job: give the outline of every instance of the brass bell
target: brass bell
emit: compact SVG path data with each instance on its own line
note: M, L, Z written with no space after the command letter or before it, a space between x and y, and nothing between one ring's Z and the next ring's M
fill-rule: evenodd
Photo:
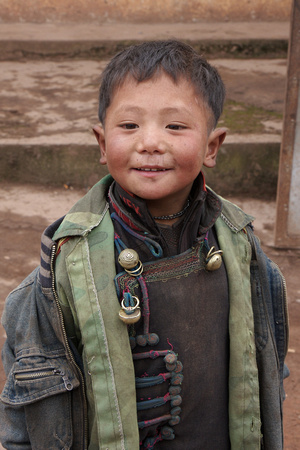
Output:
M118 261L120 265L124 268L127 273L133 276L138 276L142 274L143 270L143 266L140 260L139 261L139 256L137 252L135 250L126 248L128 249L122 250L118 258Z
M141 317L141 312L139 307L137 310L130 314L127 314L125 310L121 309L119 312L119 317L125 324L130 325L135 323L139 321Z
M222 256L223 252L224 251L220 250L215 251L215 247L211 247L211 248L208 253L206 259L206 269L209 271L214 271L219 269L222 263Z
M139 259L138 253L135 250L131 249L126 249L122 251L121 252L118 258L119 264L125 269L131 269L138 265Z
M121 308L122 308L119 312L119 316L122 321L128 325L133 324L139 321L141 317L141 311L139 306L139 302L140 303L138 298L134 296L131 297L136 301L134 302L136 302L134 306L130 306L126 307L124 303L124 298L121 303Z

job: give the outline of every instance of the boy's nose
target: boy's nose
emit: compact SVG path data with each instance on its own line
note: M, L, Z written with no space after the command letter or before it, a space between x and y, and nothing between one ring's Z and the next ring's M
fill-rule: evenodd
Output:
M155 153L164 153L166 148L166 144L164 140L158 131L156 130L149 129L149 130L143 132L140 140L138 144L138 151L141 152L146 152L150 154Z

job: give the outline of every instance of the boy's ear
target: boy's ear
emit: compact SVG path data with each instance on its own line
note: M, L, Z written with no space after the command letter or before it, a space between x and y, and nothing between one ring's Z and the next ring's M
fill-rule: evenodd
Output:
M227 130L227 128L215 128L210 134L208 139L208 143L206 153L203 164L206 167L211 168L215 167L216 163L216 161L219 149L223 142L226 136Z
M106 154L105 138L104 129L102 125L103 124L100 124L93 127L93 131L99 145L100 149L100 164L104 165L107 163Z

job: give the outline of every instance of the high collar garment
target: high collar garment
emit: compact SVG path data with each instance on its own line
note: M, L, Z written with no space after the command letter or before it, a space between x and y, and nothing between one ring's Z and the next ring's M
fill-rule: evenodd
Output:
M204 176L201 173L195 181L189 197L190 205L185 214L174 225L169 227L171 232L178 235L178 245L175 254L181 253L192 247L197 238L205 235L209 229L210 230L222 211L222 204L219 198L213 193L205 188ZM168 244L163 229L166 225L161 226L157 224L150 213L144 200L126 191L114 181L109 189L110 209L111 213L115 212L125 225L139 234L158 243L162 249L163 256L172 256L174 253ZM153 259L153 257L149 254L145 260ZM118 231L119 227L115 222L115 227ZM142 245L138 245L140 251Z

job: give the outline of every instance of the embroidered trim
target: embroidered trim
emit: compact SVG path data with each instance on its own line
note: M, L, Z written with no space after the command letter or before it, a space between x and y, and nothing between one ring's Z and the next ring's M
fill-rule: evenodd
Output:
M181 255L175 257L165 258L158 261L147 263L144 264L144 268L143 277L147 284L156 281L166 282L170 279L177 278L186 277L191 273L198 271L205 268L205 257L206 252L202 252L203 246L205 245L202 240L199 244ZM115 278L119 298L120 297L120 293L128 289L131 291L139 285L139 282L133 277L128 277L127 272L123 272ZM164 269L163 273L160 269L163 264ZM196 261L198 265L194 265ZM189 254L187 258L187 253Z

